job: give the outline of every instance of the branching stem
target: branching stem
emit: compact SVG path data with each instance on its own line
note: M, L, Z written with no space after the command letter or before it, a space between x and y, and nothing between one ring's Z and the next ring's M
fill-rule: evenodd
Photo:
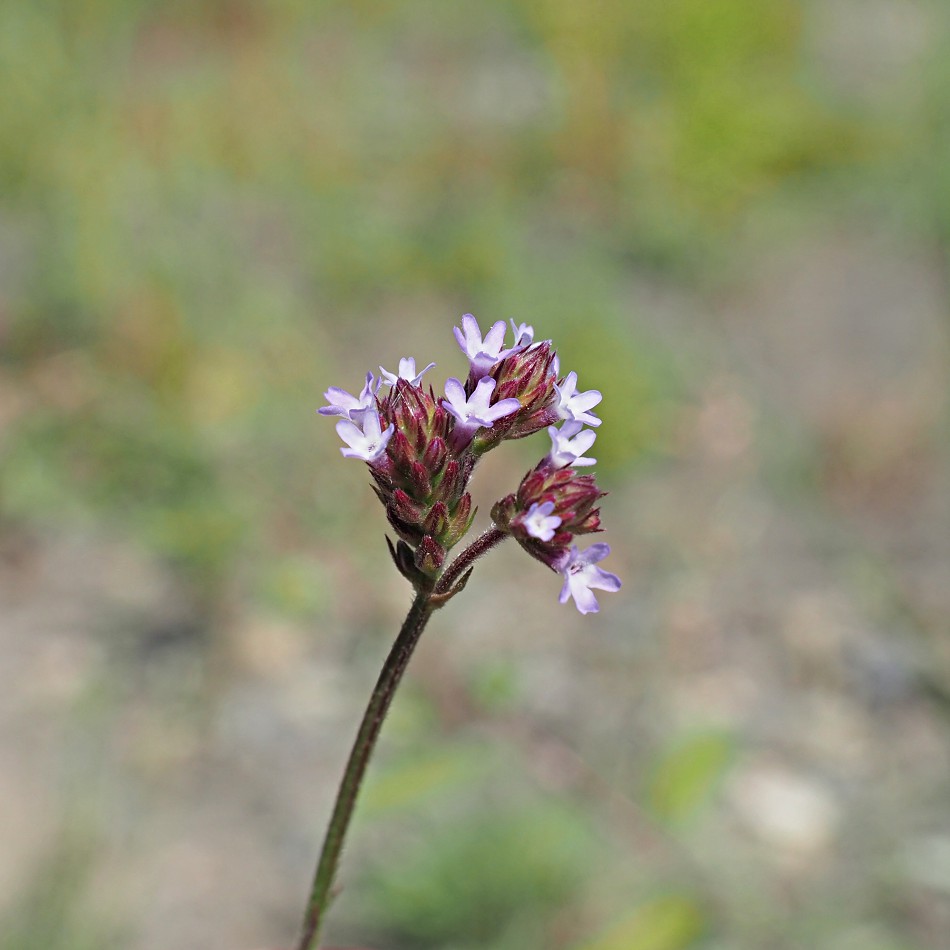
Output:
M473 566L476 560L506 537L505 533L493 526L477 539L456 558L431 590L418 591L400 631L384 664L360 724L339 788L316 869L296 950L318 950L321 928L332 893L333 884L343 847L345 836L353 815L359 791L385 717L417 643L433 611L448 599L458 582Z

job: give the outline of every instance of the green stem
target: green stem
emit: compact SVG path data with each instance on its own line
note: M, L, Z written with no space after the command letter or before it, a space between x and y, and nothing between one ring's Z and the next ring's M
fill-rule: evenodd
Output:
M348 827L352 818L360 787L384 720L417 643L432 613L454 592L453 587L466 571L470 571L475 561L507 536L494 526L485 532L458 556L431 590L418 591L400 631L385 662L364 714L346 766L328 826L312 885L301 933L295 950L318 950L320 933Z
M297 950L317 950L323 916L326 909L348 826L352 817L360 786L382 725L396 690L416 645L434 608L429 604L429 592L418 592L396 640L385 662L361 722L341 783L326 834L313 882Z

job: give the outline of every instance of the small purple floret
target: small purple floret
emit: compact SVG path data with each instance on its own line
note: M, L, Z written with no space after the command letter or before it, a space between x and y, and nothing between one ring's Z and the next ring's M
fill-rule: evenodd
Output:
M521 516L521 522L528 534L533 537L544 542L550 541L553 537L557 528L561 525L562 521L561 517L552 514L555 506L553 501L547 501L542 503L532 503L529 509Z
M370 371L366 376L365 384L358 397L352 395L348 392L337 387L330 387L324 395L330 405L317 409L320 414L329 416L339 415L348 419L352 418L352 413L375 407L376 395L383 379L376 381Z
M552 466L556 468L561 468L571 465L576 467L596 465L596 459L583 457L584 453L591 448L596 438L596 434L589 430L584 430L582 422L568 421L561 426L560 430L552 425L547 431L552 441L552 448L548 458Z
M344 457L355 458L371 463L383 455L395 429L393 425L389 425L385 431L381 431L380 418L376 409L365 409L352 412L350 418L339 421L336 426L336 431L340 437L349 447L340 450Z
M594 589L615 592L621 588L621 582L618 576L594 566L610 554L609 545L597 542L581 553L575 544L558 567L558 571L565 577L558 601L563 605L569 598L573 598L579 612L585 614L599 611L599 605L592 591Z
M602 394L596 390L591 390L581 393L577 393L577 373L572 371L565 379L562 385L553 384L558 397L558 401L555 407L559 417L564 420L575 421L592 426L599 426L602 420L589 411L595 406L602 401Z
M514 348L517 349L525 348L531 345L534 339L534 327L523 323L516 325L512 318L510 321L513 331L514 339Z
M479 428L492 426L494 422L521 409L521 404L517 398L506 398L491 406L490 399L497 383L493 378L485 376L480 380L471 396L467 398L462 383L456 378L448 378L445 388L446 398L441 399L441 404L456 420L451 439L457 451L463 448Z
M470 313L462 316L462 329L453 328L454 333L460 347L469 359L471 366L471 373L476 379L485 376L494 364L509 355L517 349L504 349L504 341L507 327L503 321L496 322L483 338L476 320Z
M425 373L437 365L433 362L429 364L422 370L416 374L416 365L414 357L400 358L398 373L390 373L380 366L381 376L381 381L384 380L391 385L395 385L398 379L403 379L408 381L412 385L417 385Z

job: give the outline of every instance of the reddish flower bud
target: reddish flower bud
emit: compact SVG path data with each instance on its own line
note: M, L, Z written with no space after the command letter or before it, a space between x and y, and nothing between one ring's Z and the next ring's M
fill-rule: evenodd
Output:
M449 516L447 506L442 502L437 502L430 510L423 523L423 529L425 533L437 538L441 538L445 533L449 524Z
M441 568L446 556L446 551L432 536L427 534L421 540L415 552L414 560L417 568L424 573L431 576L437 573Z
M436 437L427 445L422 459L422 463L431 475L433 479L437 479L441 474L447 458L448 450L444 439Z
M450 523L445 540L447 547L454 546L467 532L471 525L475 513L473 509L471 495L466 492L461 497L455 509L452 513Z

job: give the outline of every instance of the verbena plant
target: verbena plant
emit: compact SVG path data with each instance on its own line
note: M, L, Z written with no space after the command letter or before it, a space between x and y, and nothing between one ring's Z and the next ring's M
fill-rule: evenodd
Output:
M513 324L513 346L505 347L507 326L497 321L483 338L474 316L465 314L455 335L470 364L467 379L448 378L441 398L420 382L434 363L417 372L414 358L401 358L397 372L368 373L358 396L331 386L320 414L341 417L335 426L345 445L342 455L365 462L397 542L386 539L396 568L414 586L415 598L373 690L344 771L314 877L297 950L316 950L347 830L365 772L384 719L414 649L432 613L464 589L477 560L510 535L529 554L562 576L561 604L571 599L583 615L599 610L593 590L617 591L621 580L596 565L610 553L609 545L598 542L581 551L573 542L576 536L601 531L598 501L603 495L593 476L576 471L597 461L584 455L592 447L600 420L591 410L603 399L599 390L578 391L576 372L561 378L558 357L550 341L534 342L534 327ZM468 485L479 458L504 441L529 436L546 428L551 441L550 451L525 475L516 491L496 502L491 511L493 524L447 565L448 552L468 534L475 513Z

